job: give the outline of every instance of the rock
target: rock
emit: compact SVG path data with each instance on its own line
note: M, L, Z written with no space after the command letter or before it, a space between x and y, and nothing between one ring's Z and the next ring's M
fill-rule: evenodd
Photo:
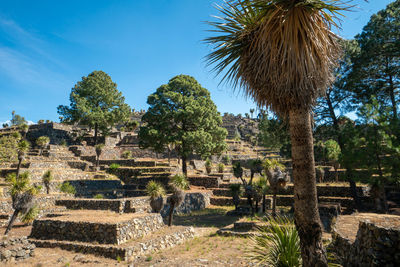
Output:
M68 262L68 259L63 256L61 257L57 260L57 263L64 263Z

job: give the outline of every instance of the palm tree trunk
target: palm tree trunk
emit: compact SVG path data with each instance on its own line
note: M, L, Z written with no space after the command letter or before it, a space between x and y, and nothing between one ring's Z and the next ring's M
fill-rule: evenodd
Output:
M10 220L6 230L4 234L5 235L9 234L8 233L11 229L19 213L19 211L20 210L16 209L13 214Z
M169 218L168 222L168 226L171 226L172 224L173 215L175 204L173 203L170 204Z
M182 161L182 170L183 174L187 177L187 157L185 156L183 156L181 157Z
M327 266L327 260L326 251L323 246L322 239L322 229L319 215L317 197L315 170L313 147L313 139L311 125L311 116L309 110L305 109L289 110L290 134L291 138L294 187L294 200L295 222L299 235L303 262L303 266L307 267L322 266Z

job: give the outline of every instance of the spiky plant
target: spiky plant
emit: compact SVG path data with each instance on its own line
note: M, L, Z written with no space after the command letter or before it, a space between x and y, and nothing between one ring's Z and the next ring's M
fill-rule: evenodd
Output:
M255 186L259 193L262 197L262 212L265 213L266 211L266 196L269 192L270 191L270 187L268 181L265 176L261 176L256 182Z
M229 186L235 208L237 211L238 206L240 203L241 188L241 184L230 184Z
M35 205L29 209L26 213L21 216L21 221L26 224L30 224L36 219L40 212L39 206Z
M288 183L289 178L287 173L285 173L285 166L275 159L266 159L263 164L264 166L265 172L269 182L271 190L273 194L272 205L272 214L274 218L276 215L276 198L278 190L286 187L287 181Z
M184 190L189 189L189 183L187 179L184 175L183 175L178 174L173 176L170 180L169 185L171 189L172 193L172 194L168 199L169 205L170 203L169 217L168 226L172 225L173 214L175 207L177 207L183 202L185 197L185 193Z
M38 188L31 185L28 172L25 172L18 176L14 173L10 174L6 177L6 181L11 184L10 190L10 194L12 199L12 206L14 210L13 214L6 229L5 234L6 236L10 230L19 214L26 214L34 205L34 196L39 192Z
M50 183L53 179L53 175L51 170L47 170L43 175L42 177L42 181L46 189L46 193L49 194L50 190Z
M18 162L16 174L16 178L18 178L20 173L20 169L22 162L25 158L26 153L30 148L30 144L29 142L25 140L20 140L17 146Z
M245 255L253 262L260 266L285 267L298 267L302 266L302 262L300 248L300 240L294 223L290 219L283 217L279 217L268 220L268 225L259 229L259 235L250 238L251 242L250 248Z
M349 9L339 0L227 0L224 6L218 8L222 15L219 21L208 23L214 28L215 35L204 40L216 48L207 57L209 64L215 65L214 70L219 74L224 73L223 80L231 81L234 87L239 86L261 107L269 108L288 120L292 146L292 155L295 199L294 203L296 222L300 235L303 261L304 266L327 266L326 252L322 243L322 229L318 211L311 123L311 112L316 99L323 94L333 81L333 71L337 64L340 53L339 37L333 33L332 27L336 26L335 20L340 10Z
M50 138L47 136L41 136L36 139L36 144L39 148L39 155L41 156L43 152L43 149L47 147L48 146L50 142Z
M100 166L99 165L99 163L100 157L104 148L104 144L97 144L96 146L95 144L96 160L96 167Z
M147 194L150 198L150 205L153 211L153 212L157 213L160 212L163 207L164 203L164 201L163 197L164 197L166 193L164 187L159 183L152 180L147 184L146 188L146 192Z

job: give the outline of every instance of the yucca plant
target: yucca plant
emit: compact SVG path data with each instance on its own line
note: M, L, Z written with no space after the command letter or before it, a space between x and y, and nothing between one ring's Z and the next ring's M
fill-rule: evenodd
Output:
M298 267L302 266L301 252L300 247L300 240L295 225L290 219L283 217L268 219L268 225L259 228L259 235L250 238L251 242L250 249L245 253L248 258L259 266L284 267Z
M153 212L158 213L161 211L164 205L164 197L166 193L164 188L161 183L156 182L152 180L147 184L146 188L146 192L147 194L150 198L150 205L152 209Z
M172 195L168 198L168 201L170 205L169 215L168 226L172 225L173 214L175 207L177 207L184 201L185 197L185 190L189 189L189 183L187 179L184 175L178 174L173 176L170 180L169 185L172 191Z
M270 187L268 182L265 176L261 176L256 182L255 187L258 192L262 197L262 212L265 213L266 211L266 196L269 192L270 191Z
M46 193L49 194L50 190L50 183L53 179L53 175L51 170L47 170L43 175L42 177L42 181L46 189Z
M271 190L273 194L272 205L272 216L275 217L276 215L276 198L278 190L286 187L286 185L289 180L288 174L285 171L285 166L275 159L266 159L263 164L264 166L265 172L269 182Z
M99 165L100 156L101 156L104 146L104 144L97 144L96 146L95 144L96 160L96 167L100 166Z
M36 219L40 212L39 206L35 205L29 209L28 212L27 212L21 216L21 221L26 224L30 224Z
M12 200L12 206L14 210L13 214L6 229L5 234L6 236L14 224L16 218L21 214L26 214L34 205L34 196L38 193L39 189L31 185L28 172L25 172L18 176L14 173L10 174L6 177L6 181L11 184L10 193Z
M207 174L210 174L212 171L212 163L210 159L208 157L205 163L205 166Z
M18 162L16 173L16 178L18 178L20 173L20 169L22 162L25 158L26 153L30 148L30 144L29 142L25 140L20 140L17 146Z
M36 144L39 148L39 155L40 157L43 153L43 149L47 147L48 146L50 142L50 138L47 136L41 136L36 139Z
M333 71L337 64L341 52L339 38L331 29L336 26L335 19L341 10L349 9L339 0L234 0L223 2L226 4L217 7L221 15L217 17L218 21L210 22L214 35L204 40L215 48L207 57L209 64L213 65L217 74L223 74L222 80L230 81L234 87L240 87L261 107L269 108L288 120L291 139L295 199L294 204L296 220L300 235L303 261L304 266L327 266L326 253L322 243L322 229L318 211L311 120L311 112L315 102L333 82Z
M230 184L229 186L235 208L236 211L240 203L241 189L241 184Z

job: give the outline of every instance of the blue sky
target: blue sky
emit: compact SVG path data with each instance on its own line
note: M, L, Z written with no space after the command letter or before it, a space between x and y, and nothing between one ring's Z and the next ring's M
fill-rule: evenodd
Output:
M0 122L10 119L12 110L33 122L43 119L58 121L57 106L61 104L68 105L70 91L76 82L94 70L102 70L108 73L126 98L128 104L137 110L147 108L146 97L175 75L186 74L194 76L204 87L208 89L220 112L244 113L256 105L250 100L246 100L240 92L233 92L229 86L219 85L219 77L215 77L205 65L204 57L211 49L200 41L208 36L208 26L203 22L212 19L211 15L218 14L213 5L221 0L149 0L145 1L125 0L114 1L108 0L36 0L2 0L0 11ZM340 35L346 38L351 38L362 30L372 14L384 8L392 0L357 0L353 3L359 6L352 12L346 12Z

